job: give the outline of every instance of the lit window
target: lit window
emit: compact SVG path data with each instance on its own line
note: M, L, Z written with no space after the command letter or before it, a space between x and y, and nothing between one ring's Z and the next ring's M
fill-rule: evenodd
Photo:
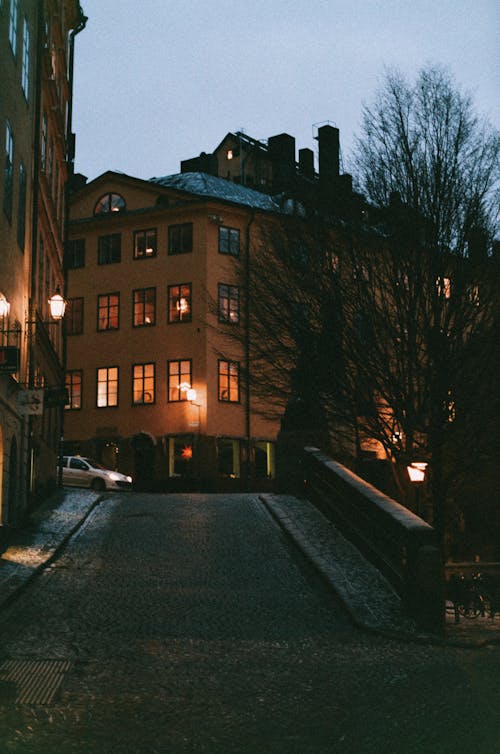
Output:
M124 211L126 208L126 204L124 198L119 194L110 192L102 196L97 202L94 209L94 215L105 214L107 213Z
M138 289L133 292L133 327L150 326L155 325L156 313L156 290L153 286L152 288Z
M69 299L65 317L66 329L66 333L69 335L83 334L83 323L84 301L83 297Z
M154 403L155 397L155 366L153 362L146 364L137 364L133 366L133 405L148 403Z
M223 360L219 360L218 365L218 396L220 401L229 402L239 402L239 364L235 362Z
M113 293L111 294L103 294L98 296L98 315L97 330L102 331L117 330L119 326L119 293Z
M22 65L21 82L23 91L26 98L28 101L29 89L29 82L30 50L30 32L27 18L25 16L23 23L23 36L22 59Z
M446 299L449 299L451 295L451 279L448 277L439 276L436 281L436 286L439 296Z
M178 285L169 286L168 290L169 308L169 323L182 322L190 322L192 317L192 304L191 306L192 297L191 284L182 284Z
M17 47L17 35L18 13L18 0L11 0L10 5L9 32L9 40L13 54L16 55Z
M4 191L3 206L5 213L10 221L12 217L13 191L14 137L8 121L7 120L6 125L5 158L4 167Z
M188 401L186 386L191 386L192 382L192 377L191 360L188 359L184 360L168 361L168 402Z
M218 246L219 253L228 254L235 256L239 256L240 246L240 233L239 229L221 226L219 229L219 248Z
M118 367L97 368L97 408L118 406Z
M112 234L110 235L102 236L98 238L98 264L106 264L117 263L121 261L121 234Z
M169 226L168 231L168 251L169 255L183 254L192 252L193 232L192 223L186 223Z
M228 160L232 160L234 155L232 149L228 149L226 155Z
M235 324L239 323L239 287L223 284L219 284L218 289L218 296L219 304L218 308L219 314L219 321Z
M65 384L68 394L68 402L65 407L68 410L80 409L82 405L82 370L71 370L66 373Z
M146 230L142 230L134 232L134 259L140 259L157 256L157 233L156 229L150 229Z

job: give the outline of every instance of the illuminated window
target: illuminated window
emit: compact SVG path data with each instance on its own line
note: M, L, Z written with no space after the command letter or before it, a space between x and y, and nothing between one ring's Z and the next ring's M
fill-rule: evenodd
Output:
M231 361L219 360L218 365L218 396L220 401L227 402L239 402L239 363Z
M118 367L105 367L97 369L97 408L118 406Z
M451 295L451 279L448 277L439 276L436 281L436 286L439 296L446 299L449 299Z
M121 261L121 234L111 234L109 235L98 237L98 264L107 264L116 263Z
M155 363L149 363L147 364L137 364L133 366L133 405L149 403L154 403L155 399Z
M235 324L239 323L239 287L223 284L218 284L218 301L219 321L231 323Z
M66 410L73 410L80 409L82 405L82 370L71 370L66 373L65 386L68 392L68 402L65 407Z
M168 361L168 402L188 401L187 393L188 391L187 386L191 387L192 381L192 376L191 359Z
M102 196L97 202L94 209L94 215L104 214L108 213L124 211L126 208L126 204L124 198L119 194L110 192Z
M119 326L119 293L112 293L110 294L103 294L98 296L98 313L97 330L102 331L117 330Z
M192 223L186 223L168 226L168 251L169 255L183 254L192 252L193 234L193 228Z
M137 327L154 325L156 320L156 289L153 287L150 288L140 289L133 291L133 326Z
M30 45L30 32L27 18L25 16L23 23L23 31L22 64L21 81L22 87L26 100L28 100L29 91Z
M220 254L229 254L234 256L238 256L240 251L240 233L239 229L221 226L219 229L219 244L218 249Z
M9 40L13 54L16 55L17 47L17 35L18 13L18 0L11 0L10 3L9 31Z
M66 329L66 333L69 335L83 334L83 323L84 301L83 297L69 299L65 317Z
M169 310L169 315L168 319L169 323L182 322L190 322L192 317L192 297L191 284L182 284L178 285L169 286L168 290Z
M3 208L10 222L12 216L13 194L14 146L14 137L8 120L6 124L4 175L4 189Z
M142 230L134 232L134 259L140 259L147 258L156 256L157 252L157 233L156 229L150 229L146 230Z
M226 156L228 160L232 160L234 156L233 150L232 149L228 149L226 155Z

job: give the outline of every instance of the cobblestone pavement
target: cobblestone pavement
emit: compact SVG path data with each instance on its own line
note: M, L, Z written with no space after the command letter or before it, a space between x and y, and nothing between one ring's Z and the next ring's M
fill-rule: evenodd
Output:
M41 547L40 528L44 526L50 563L16 598L0 589L0 641L0 671L6 662L27 664L28 674L45 673L67 660L58 691L49 703L16 701L6 684L0 704L0 751L33 754L107 754L208 752L214 754L309 754L337 752L352 754L496 754L500 731L499 647L492 645L477 649L406 642L358 631L333 593L292 543L257 495L110 495L99 499L83 493L60 507L59 525L42 518L25 541L30 553L27 569L33 573ZM53 546L63 529L73 533L64 550ZM85 523L78 528L73 521L78 507Z

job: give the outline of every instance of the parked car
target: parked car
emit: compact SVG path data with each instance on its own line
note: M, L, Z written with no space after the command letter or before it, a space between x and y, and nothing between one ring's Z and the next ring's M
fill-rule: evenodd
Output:
M64 456L62 466L62 479L63 485L87 487L97 490L121 490L130 489L132 485L132 477L113 470L107 469L95 460L79 456Z

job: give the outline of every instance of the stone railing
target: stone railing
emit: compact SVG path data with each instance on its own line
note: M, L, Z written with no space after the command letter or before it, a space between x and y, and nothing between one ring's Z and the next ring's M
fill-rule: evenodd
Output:
M444 621L444 589L443 566L435 532L431 526L410 511L363 480L347 468L331 459L316 448L306 447L304 451L305 495L319 507L358 548L386 577L398 592L407 611L423 628L434 629L441 627Z

